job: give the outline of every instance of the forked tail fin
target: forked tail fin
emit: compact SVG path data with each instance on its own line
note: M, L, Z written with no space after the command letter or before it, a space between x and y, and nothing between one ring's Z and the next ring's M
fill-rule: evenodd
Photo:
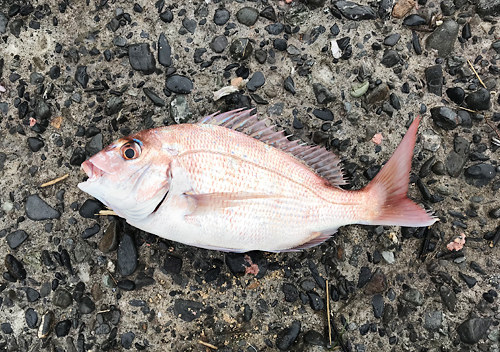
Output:
M423 208L407 198L409 175L418 126L420 121L418 116L411 125L403 139L392 156L375 177L362 191L369 193L369 199L373 200L373 203L367 205L368 220L366 223L372 225L390 225L414 227L422 227L431 225L438 219Z

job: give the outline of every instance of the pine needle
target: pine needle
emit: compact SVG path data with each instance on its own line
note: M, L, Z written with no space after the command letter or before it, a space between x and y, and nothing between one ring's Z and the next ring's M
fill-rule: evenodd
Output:
M198 340L198 344L199 343L205 346L206 347L217 350L219 348L209 343L207 343L201 340Z
M474 67L470 61L471 60L467 60L468 63L471 68L481 84L485 89L486 87L482 80L479 76Z

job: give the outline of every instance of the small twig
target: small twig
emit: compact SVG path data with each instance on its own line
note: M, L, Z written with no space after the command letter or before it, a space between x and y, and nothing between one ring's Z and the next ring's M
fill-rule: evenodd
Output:
M327 320L328 324L329 342L330 347L332 343L331 333L331 329L330 314L330 307L329 300L330 302L329 295L329 284L327 279L326 282L326 292L327 310Z
M206 347L217 350L219 348L209 343L207 343L201 340L198 340L198 344L199 343L205 346Z
M465 110L469 112L476 113L477 113L477 111L463 107L460 106L459 109Z
M113 210L109 210L105 209L107 210L100 210L98 214L94 214L94 215L99 216L114 215L117 216L117 215Z
M500 139L500 135L499 133L495 127L496 126L491 125L486 116L485 117L485 121L488 125L488 127L489 125Z
M62 176L53 180L47 182L42 184L40 187L46 187L57 183L69 177L69 174L66 174Z
M480 82L483 87L486 88L486 87L482 80L478 74L470 61L471 60L467 60L468 63L476 76Z
M106 269L111 278L115 284L116 286L117 284L117 282L111 273L108 269Z

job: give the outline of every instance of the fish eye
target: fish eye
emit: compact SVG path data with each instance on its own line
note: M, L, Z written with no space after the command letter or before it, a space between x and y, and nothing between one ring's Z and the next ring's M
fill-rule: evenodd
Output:
M139 157L141 153L141 149L140 144L134 141L130 141L132 142L125 143L121 148L121 155L123 159L127 160L131 160L135 159Z

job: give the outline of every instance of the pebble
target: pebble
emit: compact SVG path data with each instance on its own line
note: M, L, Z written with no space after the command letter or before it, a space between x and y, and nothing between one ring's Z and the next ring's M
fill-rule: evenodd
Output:
M186 322L190 322L200 317L202 312L203 307L202 303L196 301L180 299L176 299L174 303L174 312L175 316Z
M171 52L171 47L164 33L161 33L158 40L158 62L162 65L166 67L170 67L172 65Z
M444 285L440 287L440 296L443 303L446 308L451 312L455 312L456 302L456 295L454 291L447 287L447 286Z
M412 14L404 18L403 23L403 25L408 26L419 26L424 25L428 22L425 19L420 16L416 14Z
M28 328L33 329L34 329L37 327L38 319L38 315L34 309L32 308L28 308L25 313L25 320L28 327Z
M313 112L312 112L314 116L324 121L332 121L334 118L334 116L330 109L325 108L321 108L323 109L314 109Z
M228 10L224 8L220 8L215 11L213 20L216 25L221 26L222 26L227 23L230 17L230 14Z
M170 103L170 115L174 120L177 124L184 123L191 118L192 114L189 108L185 95L179 93Z
M293 344L297 338L301 329L301 325L300 321L295 320L289 327L285 328L278 332L276 339L276 346L279 350L284 351L289 349Z
M197 22L195 20L187 19L189 18L185 18L182 20L182 24L183 26L189 33L194 34L195 31L197 26Z
M97 219L99 216L95 214L99 214L99 212L105 208L103 204L97 200L93 199L87 199L82 205L79 209L79 214L84 218L86 218Z
M43 99L39 99L36 106L35 111L37 118L41 120L48 119L51 117L51 111L48 104Z
M467 275L461 272L459 272L459 274L460 278L464 281L469 288L473 288L476 285L477 281L475 278L469 275Z
M131 44L128 49L129 59L130 64L133 69L141 72L147 75L154 73L156 69L156 61L151 51L148 43Z
M380 319L383 315L384 311L384 300L382 295L378 294L372 297L372 305L374 316L376 319Z
M478 164L468 167L465 171L465 175L467 183L479 188L484 186L487 184L496 176L497 172L495 167L489 164L482 163Z
M9 19L3 12L0 12L0 34L5 34L7 29L7 26Z
M454 129L458 126L459 122L458 116L456 112L449 108L444 106L439 106L431 108L431 116L434 122L437 126L442 128L446 130L450 130Z
M38 337L41 339L48 337L52 331L54 327L55 323L55 317L53 312L51 311L47 311L42 317L40 325L38 331Z
M249 7L243 7L237 12L236 17L237 19L240 23L249 27L254 25L257 21L259 14L259 13L255 8Z
M169 91L180 94L188 94L192 91L193 87L193 83L192 82L188 77L181 75L172 75L167 77L166 82L166 87Z
M264 85L265 81L265 78L262 72L258 71L252 75L251 79L247 82L246 86L248 90L253 92L263 85Z
M88 84L89 79L89 75L87 73L87 66L78 66L75 72L75 79L82 87L82 88L86 89Z
M293 94L293 95L296 94L295 85L295 84L291 76L289 76L285 79L284 84L284 86L285 90L286 90Z
M342 15L348 19L356 21L365 20L373 20L377 18L377 14L372 8L368 6L363 6L349 1L345 1L337 1L334 6L340 11Z
M57 337L63 337L68 335L70 331L72 324L71 320L67 319L59 322L55 325L54 331Z
M382 251L381 254L385 261L389 264L393 264L395 261L394 252L390 251Z
M118 247L117 256L117 269L119 273L123 276L128 276L133 274L137 268L138 260L138 252L135 243L134 239L130 233L124 233L121 239Z
M386 83L382 83L374 88L366 97L366 101L370 104L372 104L380 102L385 100L389 97L389 93L390 91L388 86Z
M273 7L271 6L267 6L260 12L260 16L261 16L274 22L275 21L277 20L276 13Z
M442 93L443 79L442 66L438 64L425 69L425 73L427 84L428 92L441 97Z
M112 96L110 97L109 97L106 104L105 111L106 115L110 116L115 114L119 112L122 108L124 103L124 100L120 97L116 96Z
M490 92L483 88L481 88L476 91L468 95L465 99L465 101L468 107L473 110L486 110L490 109L491 105L490 98Z
M457 38L458 34L459 28L458 24L452 19L445 19L443 24L436 28L433 33L427 37L426 44L427 49L433 49L437 50L440 57L446 57L450 55L453 51L455 42Z
M80 313L84 314L88 314L92 313L95 309L95 304L90 297L86 296L83 296L78 305L78 309Z
M461 341L468 344L475 344L481 340L486 333L488 329L491 324L491 319L487 318L470 318L460 324L457 328L457 333Z
M28 234L23 230L17 230L13 232L6 236L6 239L7 243L11 249L15 249L19 247L28 237Z
M273 45L274 49L278 50L279 51L286 51L288 45L286 40L284 39L278 38L273 41Z
M313 85L313 89L316 99L319 104L327 104L336 100L336 97L325 87L322 84L318 83L314 83Z
M284 293L285 297L285 301L292 303L296 301L299 297L299 293L297 289L293 284L289 284L285 283L282 287L282 292Z
M170 9L166 9L166 11L165 11L160 14L160 18L163 22L167 23L171 23L173 20L173 14Z
M284 25L281 23L272 23L274 24L270 24L263 28L270 34L273 35L278 35L284 31Z
M381 64L388 68L390 68L398 64L400 60L400 57L397 51L390 49L389 49L384 52L381 62Z
M159 107L163 107L166 105L165 101L161 98L159 96L152 88L143 88L143 91L146 96L152 101L154 105Z
M312 345L324 347L326 347L326 342L324 336L320 333L314 330L309 330L304 334L303 338L305 343Z
M72 304L73 300L72 295L66 290L62 288L58 289L53 293L52 302L55 305L62 308L66 308L70 306Z
M100 225L96 223L91 227L87 228L82 232L81 237L83 239L87 239L97 234L100 230Z
M383 271L379 268L377 268L371 277L371 278L364 288L364 293L368 295L376 294L385 292L386 291L388 286L387 281L387 279ZM375 253L374 255L374 263L375 261Z
M445 164L446 170L451 177L458 177L462 172L464 166L467 160L465 156L454 151L451 151L448 155L445 161Z
M401 296L402 299L416 306L420 306L422 305L424 301L423 296L421 292L414 288L409 288L408 290L404 291L402 295Z
M118 222L116 221L112 221L108 226L105 232L104 231L104 235L101 239L98 246L99 250L104 253L108 253L115 250L118 246Z
M87 142L85 146L85 150L88 156L92 156L96 154L102 150L103 148L103 138L101 133L99 133L92 137L92 139L88 142Z
M50 206L43 200L37 195L30 195L27 199L25 208L26 214L28 218L35 221L39 221L51 219L59 219L60 215L61 215L59 211L55 209Z
M465 92L462 88L458 87L454 87L452 88L448 88L446 91L446 93L449 99L455 103L459 105L464 101L465 96Z
M222 53L228 45L228 41L226 37L227 36L221 35L213 38L209 46L215 53ZM258 49L256 52L256 56L257 54L257 53Z
M133 332L129 331L121 335L120 342L123 348L128 349L130 349L132 346L133 340L135 339L135 335Z
M396 45L400 39L401 37L402 36L398 33L393 33L385 38L383 42L383 44L391 47Z
M310 291L312 292L307 292L307 294L309 298L309 302L311 307L314 311L318 311L323 310L325 306L324 303L323 299L315 292L314 292Z
M424 315L424 328L431 331L435 331L439 330L442 326L443 319L443 315L442 311L429 311L431 312L426 312Z

